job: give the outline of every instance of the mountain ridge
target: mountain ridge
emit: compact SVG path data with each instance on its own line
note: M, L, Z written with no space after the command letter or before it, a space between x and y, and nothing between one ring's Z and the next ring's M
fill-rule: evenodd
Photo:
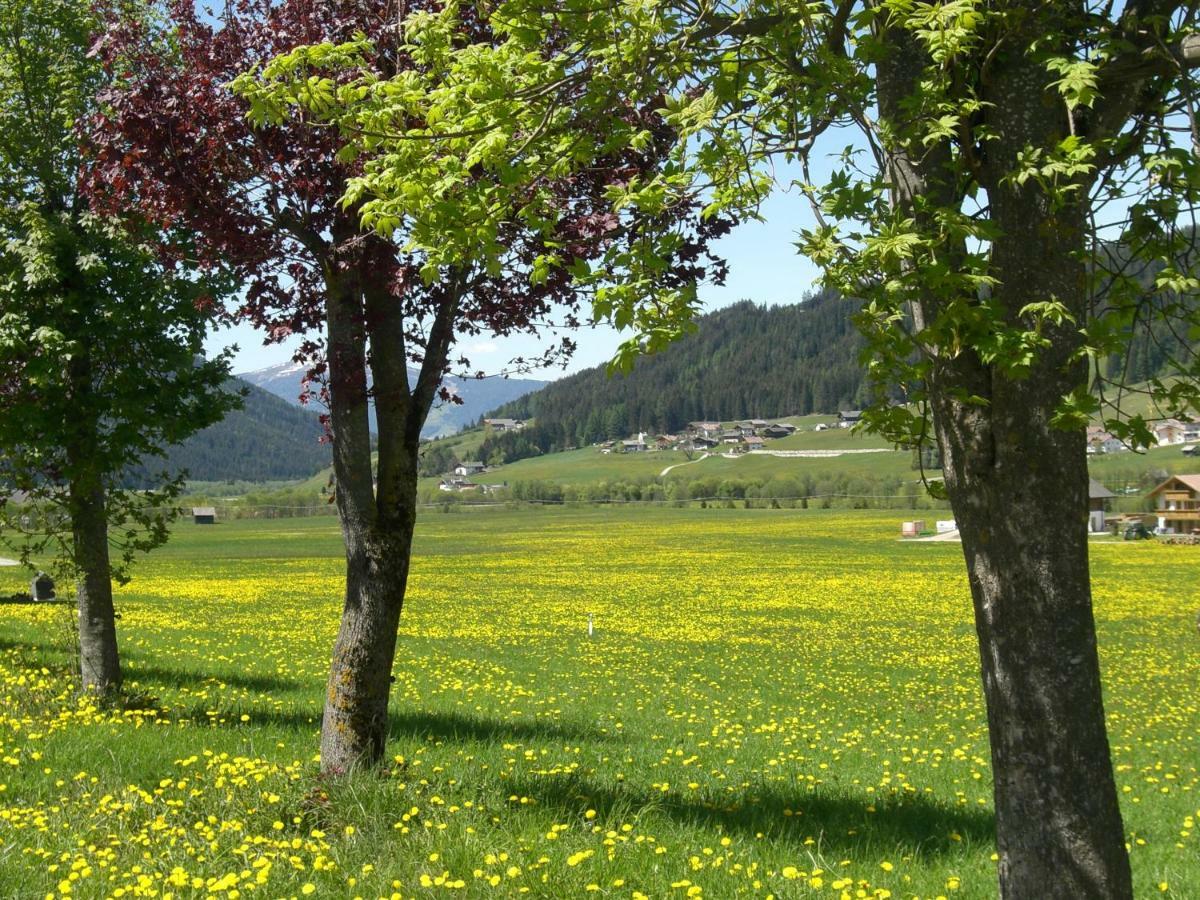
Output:
M547 387L491 410L488 416L537 420L538 442L556 450L634 434L673 432L696 420L726 421L822 413L857 407L866 401L867 384L860 356L864 343L851 321L854 305L831 292L818 292L794 304L767 306L744 300L699 317L696 329L656 355L639 358L630 374L609 376L605 366L593 367L552 382Z
M422 438L432 438L451 434L474 424L491 408L514 401L530 392L542 389L552 382L533 379L509 379L501 378L469 379L450 377L443 382L451 393L462 398L464 403L437 402L431 410L422 433ZM295 406L306 408L300 403L301 383L307 368L304 364L287 363L237 374L236 377L267 391ZM410 383L418 376L418 370L408 367ZM371 429L377 431L373 405L371 411Z

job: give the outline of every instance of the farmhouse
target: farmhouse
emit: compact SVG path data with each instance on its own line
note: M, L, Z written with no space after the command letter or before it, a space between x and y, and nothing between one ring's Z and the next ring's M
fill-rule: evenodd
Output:
M746 450L760 450L764 447L764 442L763 438L755 435L748 435L743 438L743 442Z
M485 471L485 465L480 461L466 461L457 465L454 470L454 474L458 476L468 476Z
M1200 474L1182 474L1172 476L1149 492L1148 496L1157 500L1155 512L1158 518L1158 529L1160 533L1177 534L1187 534L1200 530Z
M848 428L859 423L862 416L861 410L844 410L838 412L838 426L842 428Z
M506 418L488 418L484 420L485 427L495 432L521 431L525 426L524 420Z
M1091 455L1111 453L1123 451L1128 449L1127 445L1107 431L1097 425L1087 428L1087 445L1086 452Z
M1167 445L1183 443L1190 441L1200 440L1200 423L1186 422L1169 417L1156 425L1151 429L1159 445Z
M788 436L795 431L795 426L779 423L774 423L762 428L759 432L762 437L769 438L780 438Z
M1089 479L1089 513L1088 517L1089 531L1096 533L1103 532L1106 526L1105 520L1107 501L1116 495L1095 479Z
M455 477L443 479L439 482L439 489L448 492L453 492L472 491L480 489L480 485L471 482L464 478Z
M216 511L215 507L208 506L206 507L192 507L193 523L199 525L210 525L215 524L216 518Z
M621 441L621 448L623 453L638 452L643 452L648 450L648 446L646 443L644 434L639 434L635 439L625 440Z

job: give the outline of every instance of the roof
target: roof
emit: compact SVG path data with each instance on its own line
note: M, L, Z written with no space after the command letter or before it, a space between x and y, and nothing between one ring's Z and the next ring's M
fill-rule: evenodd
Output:
M215 507L208 506L206 507L192 507L192 514L195 516L211 516L215 517L216 513Z
M523 420L519 420L508 418L484 418L485 425L501 425L512 426Z
M1101 483L1094 479L1089 478L1089 499L1106 499L1118 496L1110 491Z
M464 461L459 464L459 467L474 468L483 468L483 463L480 461Z
M839 418L861 418L862 412L861 410L843 410L839 412Z
M1166 489L1175 482L1180 482L1192 491L1200 492L1200 474L1178 474L1172 476L1149 492L1147 496L1154 496Z

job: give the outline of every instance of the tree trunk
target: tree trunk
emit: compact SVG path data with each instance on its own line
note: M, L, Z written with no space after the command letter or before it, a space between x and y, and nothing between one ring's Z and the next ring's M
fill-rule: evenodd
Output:
M1046 326L1051 345L1041 350L1027 378L999 372L969 352L936 365L931 390L948 491L961 534L973 599L992 752L1001 897L1012 900L1052 897L1131 898L1131 877L1107 737L1091 597L1087 539L1088 477L1083 429L1057 427L1051 423L1063 395L1086 382L1086 364L1078 355L1080 338L1074 325ZM999 283L992 296L1015 320L1026 304L1055 297L1082 320L1086 293L1082 252L1083 218L1079 208L1052 208L1026 192L993 190L993 213L1003 232L992 248Z
M340 628L333 653L322 726L321 767L324 773L341 774L356 766L377 764L383 757L388 731L387 713L398 624L405 595L411 547L412 528L385 535L358 532L353 528L344 528L347 538L347 576L345 600Z
M358 259L358 268L328 266L326 274L330 416L337 501L346 550L347 580L341 624L333 652L322 725L321 771L336 775L382 760L388 731L388 705L398 626L405 596L416 513L419 436L442 373L457 303L456 293L439 309L430 331L418 384L409 392L402 307L379 276L389 268L369 254L391 249L368 242L369 251ZM373 473L367 404L373 392L378 426L378 462ZM367 387L368 339L373 389ZM355 221L346 222L347 234L358 235Z
M1089 583L1086 519L1088 483L1082 436L1050 433L1029 422L1008 434L1007 463L984 476L955 460L950 495L963 542L979 640L993 764L1001 897L1008 898L1081 897L1130 898L1131 881L1106 732Z
M82 476L70 484L70 505L75 563L79 572L77 593L80 669L83 690L106 696L120 688L122 678L118 653L109 562L106 499L103 487L96 478Z

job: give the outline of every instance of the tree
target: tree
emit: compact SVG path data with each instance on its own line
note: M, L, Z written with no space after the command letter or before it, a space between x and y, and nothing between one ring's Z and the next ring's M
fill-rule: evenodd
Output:
M416 511L419 435L434 399L446 371L469 364L450 355L458 334L536 332L556 308L573 324L578 304L567 269L547 264L551 256L583 261L622 241L605 198L614 181L637 177L675 137L649 109L629 108L623 115L651 135L637 150L616 145L590 168L562 179L551 167L536 188L539 205L505 206L498 217L477 218L461 205L451 222L447 212L456 199L429 191L419 205L438 211L440 232L428 231L429 217L373 213L370 202L354 196L365 169L353 148L343 148L341 132L299 106L268 103L245 78L238 82L249 103L227 88L236 75L328 41L354 46L344 58L346 82L418 81L436 59L412 56L395 27L396 6L386 0L230 2L216 24L199 17L191 0L170 3L166 25L115 14L97 50L122 82L107 94L108 113L94 131L100 145L97 190L133 202L158 221L187 225L201 257L231 265L248 287L241 314L262 326L271 340L298 333L310 335L298 354L328 409L337 502L346 549L347 579L341 626L333 654L321 738L321 769L332 774L382 759L387 733L387 706L398 625L405 594ZM464 182L479 193L492 179L487 160L472 160ZM485 22L468 16L459 25L483 47L493 38ZM695 261L712 226L706 225L678 246ZM374 463L366 410L373 400L378 417L378 460ZM306 98L317 111L334 82L317 79ZM692 277L687 267L673 266L658 274L682 282ZM416 383L409 383L406 362L420 366Z
M624 104L655 96L681 140L657 170L612 192L613 208L650 211L704 195L708 210L751 214L771 185L768 162L789 162L816 222L802 237L802 250L824 268L826 285L865 303L857 321L867 337L875 393L867 424L898 443L920 447L935 439L944 462L945 489L960 525L979 638L993 755L1001 893L1006 897L1129 897L1131 878L1106 737L1084 527L1088 499L1083 429L1094 415L1128 441L1149 442L1146 419L1121 410L1095 363L1122 355L1137 327L1150 320L1193 338L1198 324L1188 249L1200 175L1195 155L1176 140L1200 141L1193 115L1194 5L1168 2L1095 3L711 2L598 7L590 3L508 0L490 13L500 43L473 45L446 24L458 7L406 22L406 35L431 64L424 81L342 79L357 50L326 47L263 73L280 88L263 102L299 104L340 125L368 160L350 195L374 225L416 213L427 188L483 215L467 173L478 160L513 166L555 151L573 167L572 136L603 120L615 140L640 138L610 123ZM621 290L597 293L597 310L625 309L620 321L638 330L618 362L675 336L690 309L670 302L641 304ZM1176 342L1175 369L1193 379L1152 382L1146 389L1168 414L1197 409L1199 367L1187 340ZM836 147L832 173L815 178L817 151ZM636 253L620 260L637 287L647 262ZM903 390L906 404L888 403L886 388ZM1155 271L1153 299L1138 281ZM1116 255L1101 241L1106 235L1121 242ZM561 99L582 81L585 95ZM585 286L594 272L571 273Z
M93 215L79 185L88 165L75 126L93 112L105 79L98 63L86 56L95 22L89 3L78 0L2 0L0 14L0 268L0 483L27 495L21 510L0 503L0 528L20 542L23 563L53 553L63 577L77 578L80 668L83 689L105 695L121 686L111 580L125 580L134 556L166 541L171 501L178 493L181 478L164 475L156 489L138 493L120 488L122 472L220 418L238 399L218 389L228 375L228 359L199 359L216 283L157 261L139 224Z

